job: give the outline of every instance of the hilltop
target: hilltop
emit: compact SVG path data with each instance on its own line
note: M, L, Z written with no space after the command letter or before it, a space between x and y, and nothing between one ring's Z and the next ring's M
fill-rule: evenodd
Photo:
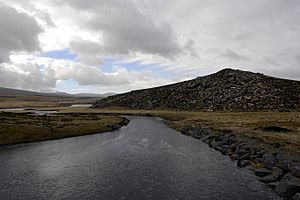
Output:
M92 108L120 107L134 109L169 109L193 111L199 111L206 110L213 111L217 110L220 111L224 110L241 111L270 110L280 110L284 111L295 110L299 110L300 106L300 82L298 81L277 78L264 75L264 74L232 69L227 68L213 74L186 81L164 86L147 89L133 91L108 97L97 101Z

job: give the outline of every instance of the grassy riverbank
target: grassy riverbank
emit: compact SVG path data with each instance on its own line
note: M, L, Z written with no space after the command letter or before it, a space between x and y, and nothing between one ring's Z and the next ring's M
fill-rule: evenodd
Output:
M16 113L0 112L0 146L14 144L47 140L63 138L76 136L109 131L111 130L110 125L127 123L124 119L116 115L93 113L68 113L60 114L56 116L39 116L29 115L25 113Z
M275 111L269 112L184 112L161 110L137 110L115 109L61 109L60 112L72 112L85 113L87 112L109 114L146 115L157 116L163 118L170 127L180 131L184 125L188 124L199 127L209 127L215 130L226 131L232 130L237 135L245 138L256 139L268 144L279 147L290 152L296 153L300 153L300 112L279 112ZM277 132L279 131L268 130L268 128L273 126L288 129L288 131Z
M208 127L217 130L231 130L237 135L243 137L257 139L265 143L275 146L279 146L288 151L295 153L300 153L300 112L207 112L184 112L161 110L139 110L113 109L98 109L57 107L59 114L58 116L29 116L23 113L0 113L0 145L52 139L83 135L92 133L109 131L108 125L122 123L124 119L118 115L146 115L157 116L165 119L167 124L171 127L180 131L183 126L188 124L199 127ZM277 132L263 129L270 126L276 126L290 130L286 132Z

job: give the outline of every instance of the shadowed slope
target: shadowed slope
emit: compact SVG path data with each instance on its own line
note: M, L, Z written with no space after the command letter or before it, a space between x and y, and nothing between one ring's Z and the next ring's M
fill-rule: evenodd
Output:
M127 93L115 95L98 101L93 105L94 108L117 107L121 107L137 109L165 109L188 110L233 110L237 111L248 110L299 110L300 106L300 82L296 81L276 78L267 76L262 74L245 71L229 69L225 69L213 74L197 78L187 81L165 86L141 90L132 91Z

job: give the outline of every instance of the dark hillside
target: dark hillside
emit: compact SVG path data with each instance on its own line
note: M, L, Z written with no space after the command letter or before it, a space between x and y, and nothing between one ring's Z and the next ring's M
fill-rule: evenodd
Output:
M300 82L272 77L261 74L238 70L229 69L225 69L213 74L196 78L191 80L170 85L147 89L134 91L122 94L115 95L104 99L98 100L93 106L94 108L117 107L121 107L137 109L166 109L189 110L241 110L281 110L285 111L292 110L299 110L300 106Z

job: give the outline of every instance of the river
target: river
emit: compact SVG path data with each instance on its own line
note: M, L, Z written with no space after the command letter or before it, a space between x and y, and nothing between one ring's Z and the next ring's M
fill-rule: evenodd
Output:
M253 199L257 200L280 199L274 192L263 184L247 169L238 169L235 164L229 158L210 148L202 142L183 135L165 125L161 119L146 117L129 117L131 121L126 127L122 127L120 131L42 142L11 146L0 151L0 199L20 199L24 200L39 199L76 199L80 200L87 199L118 199L122 200L163 199L212 200L221 199L226 200L239 199L248 200Z

